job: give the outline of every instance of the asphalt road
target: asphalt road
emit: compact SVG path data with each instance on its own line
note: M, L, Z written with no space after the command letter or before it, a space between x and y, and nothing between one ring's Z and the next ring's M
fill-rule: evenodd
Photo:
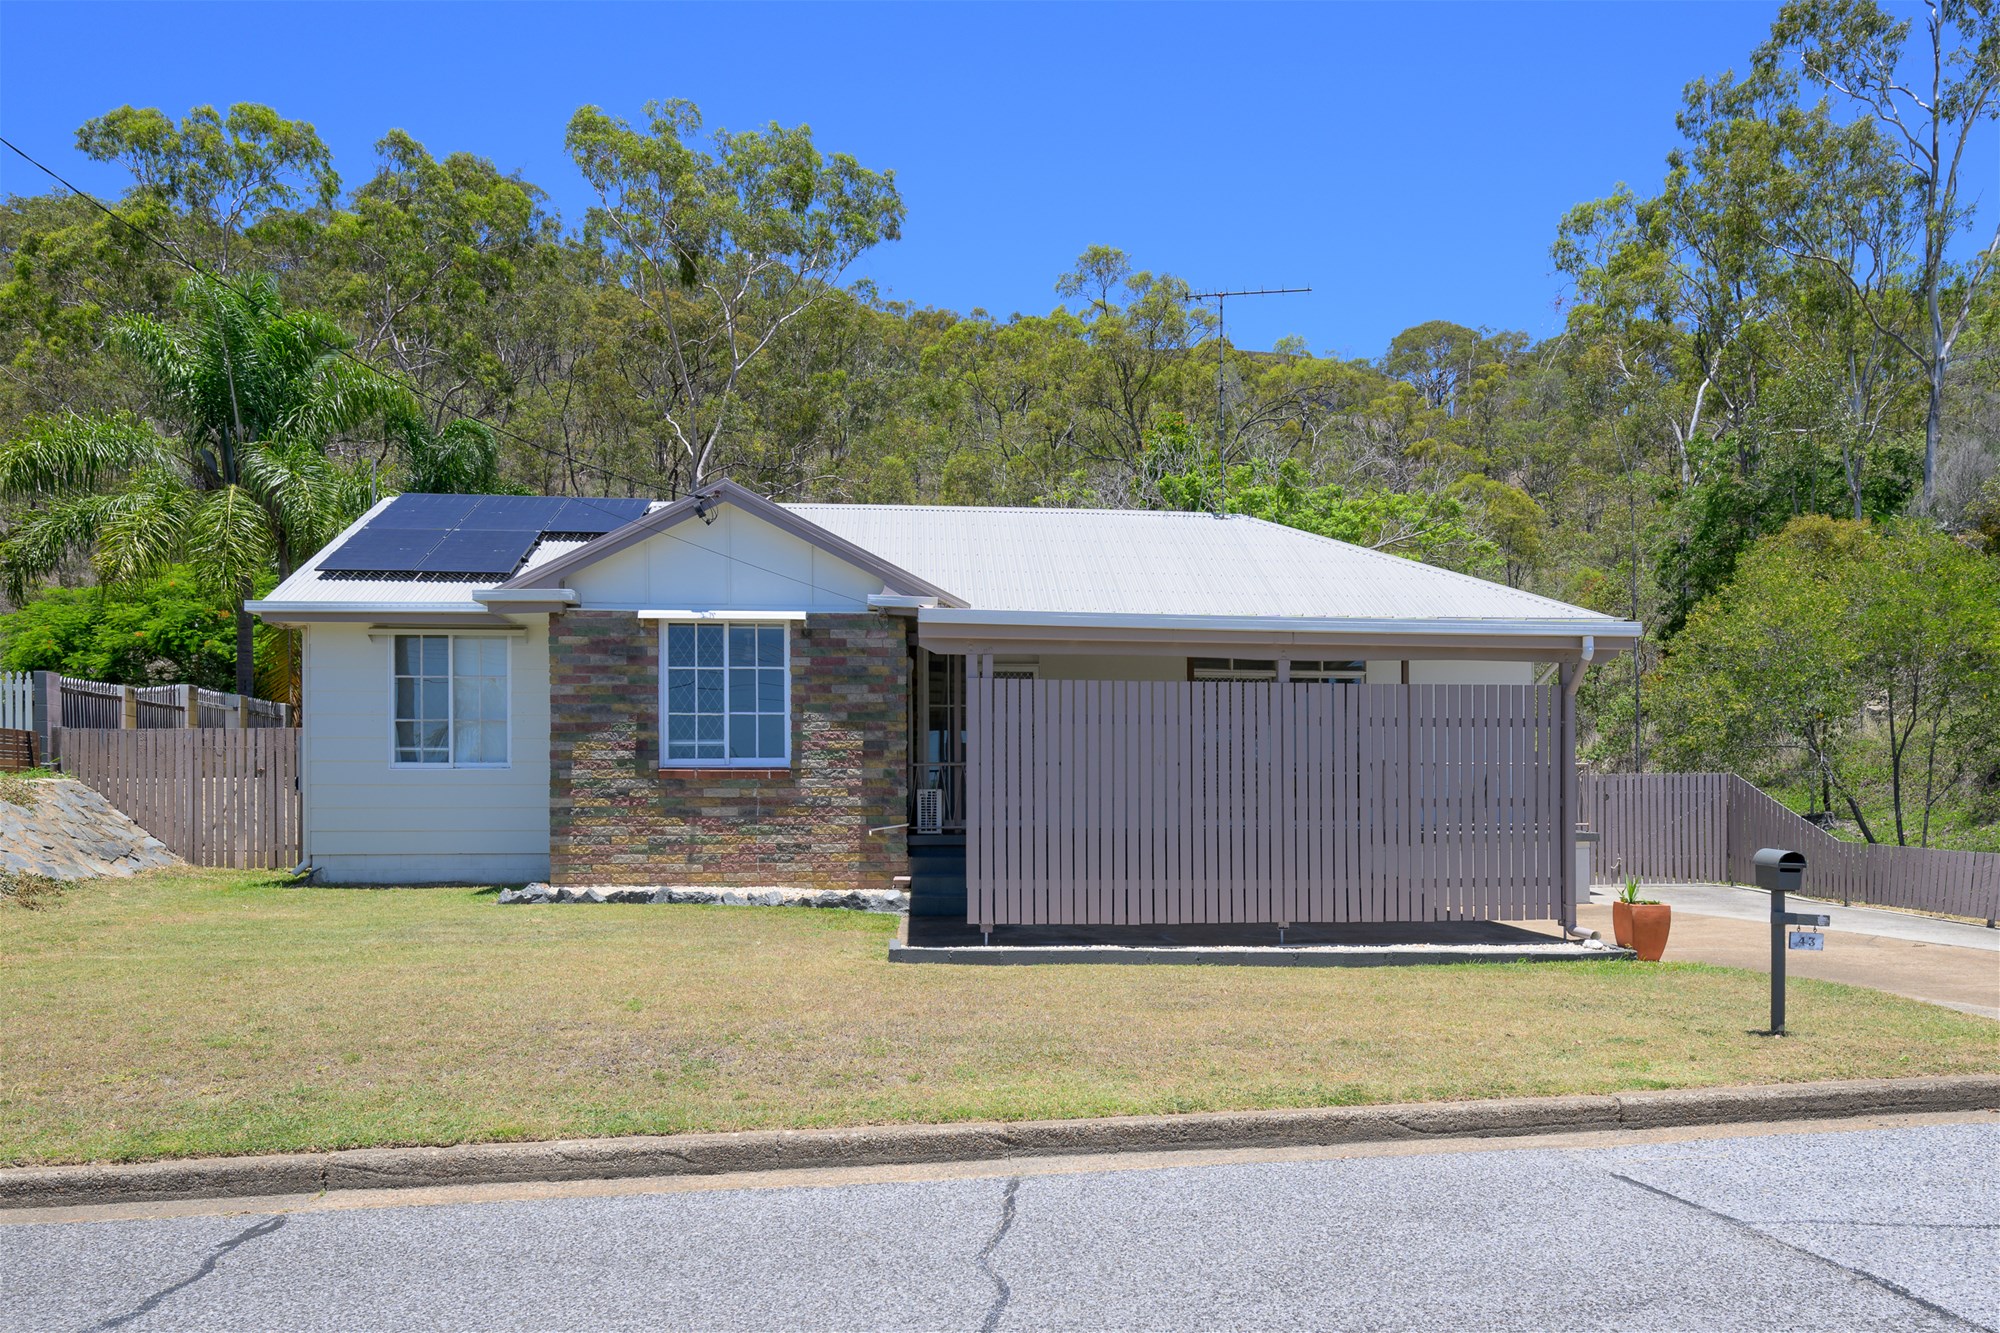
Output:
M1533 1148L792 1188L749 1188L0 1227L0 1325L10 1329L737 1329L1292 1328L1910 1330L2000 1328L2000 1125L1990 1121L1830 1133L1784 1133L1602 1148Z

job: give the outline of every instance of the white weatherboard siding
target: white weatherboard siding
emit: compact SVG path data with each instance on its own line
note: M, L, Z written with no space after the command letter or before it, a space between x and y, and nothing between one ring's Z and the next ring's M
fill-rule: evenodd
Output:
M571 573L564 583L579 594L581 607L593 609L786 610L837 612L867 611L867 597L884 591L883 581L740 509L726 506L717 511L712 525L690 519Z
M510 766L478 769L391 763L391 632L357 624L312 624L304 632L301 774L306 859L327 883L528 882L549 874L549 672L546 616L523 617L528 633L510 637Z

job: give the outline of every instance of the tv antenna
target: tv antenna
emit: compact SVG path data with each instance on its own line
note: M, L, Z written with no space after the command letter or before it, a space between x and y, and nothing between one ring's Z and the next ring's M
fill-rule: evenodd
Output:
M1225 387L1226 349L1225 331L1227 298L1236 297L1273 296L1287 294L1311 294L1312 288L1307 287L1238 289L1190 293L1190 300L1215 300L1217 304L1216 339L1218 350L1217 392L1217 419L1218 487L1215 497L1215 513L1219 518L1224 511L1226 484L1226 410Z

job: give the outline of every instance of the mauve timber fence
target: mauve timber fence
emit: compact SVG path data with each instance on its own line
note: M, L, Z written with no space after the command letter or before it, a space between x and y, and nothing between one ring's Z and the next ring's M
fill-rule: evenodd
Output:
M1616 885L1629 876L1652 882L1753 884L1752 856L1762 846L1786 847L1806 856L1805 892L1817 897L1943 913L1992 921L2000 917L2000 854L1848 842L1826 833L1734 773L1686 774L1586 775L1581 780L1581 815L1600 836L1593 858L1593 882Z
M1109 924L1268 923L1562 918L1566 909L1561 812L1568 740L1557 686L1341 685L1246 682L1053 681L985 678L968 681L967 760L968 920L974 924L1083 923Z
M63 728L58 741L65 772L90 786L191 865L241 869L289 869L299 861L298 732L292 728L199 728L167 729Z

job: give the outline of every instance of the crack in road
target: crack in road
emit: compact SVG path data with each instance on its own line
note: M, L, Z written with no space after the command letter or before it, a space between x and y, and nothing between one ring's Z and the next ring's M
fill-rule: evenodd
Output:
M1965 1328L1994 1333L1990 1327L1976 1322L1946 1307L1926 1299L1900 1284L1860 1269L1851 1267L1827 1256L1777 1238L1754 1224L1669 1191L1615 1171L1608 1171L1613 1178L1727 1223L1771 1245L1827 1266L1847 1275L1877 1286Z
M983 1333L994 1333L1011 1297L1011 1289L1006 1280L999 1275L992 1262L993 1255L1010 1230L1016 1218L1016 1196L1022 1182L1018 1176L1008 1179L1003 1197L1001 1217L996 1229L979 1253L977 1261L980 1268L994 1284L996 1291L995 1299L988 1309L981 1327Z
M264 1219L232 1237L216 1245L193 1274L155 1293L129 1312L110 1318L90 1327L85 1333L105 1333L150 1313L169 1297L191 1286L212 1274L220 1258L247 1242L270 1234L283 1227L288 1219L282 1215Z

